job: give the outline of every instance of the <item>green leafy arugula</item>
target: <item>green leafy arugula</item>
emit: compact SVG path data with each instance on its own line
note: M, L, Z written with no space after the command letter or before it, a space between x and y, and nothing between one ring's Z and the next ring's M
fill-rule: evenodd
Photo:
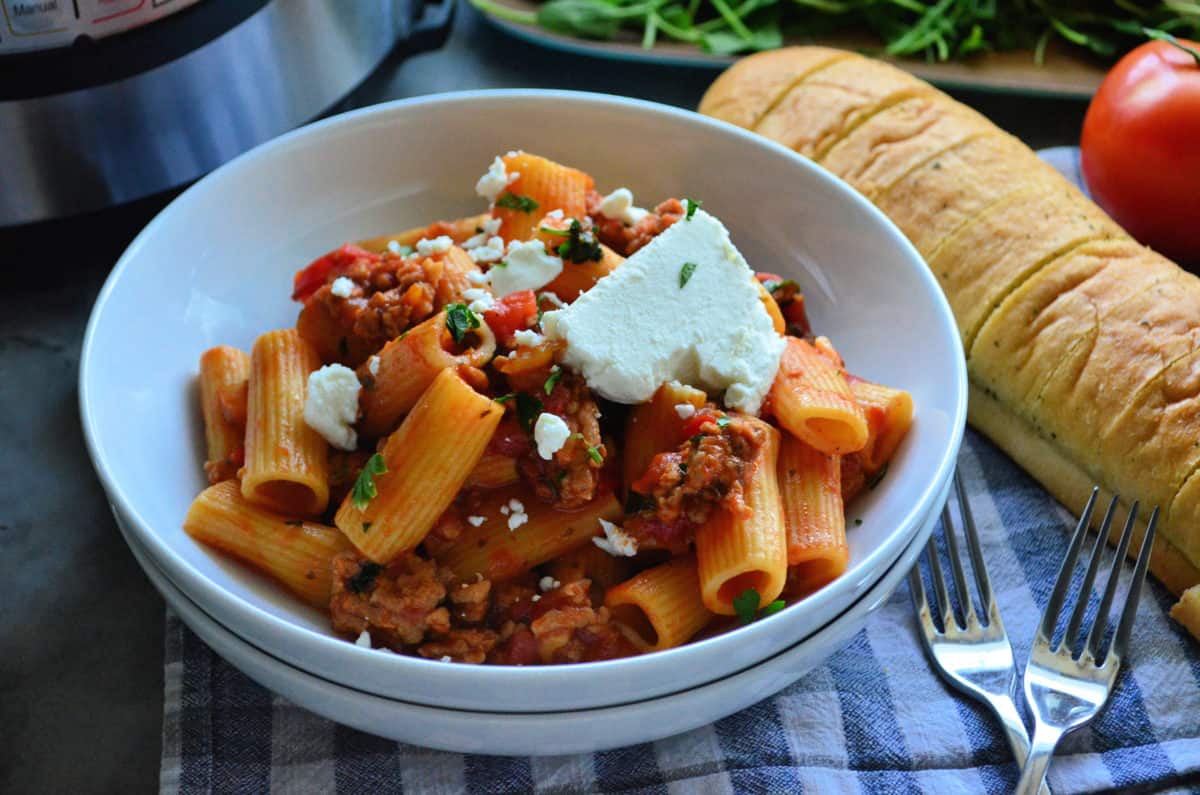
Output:
M469 330L480 328L480 319L466 304L454 303L445 307L447 317L446 324L448 330L456 343L460 343Z
M353 506L360 511L365 510L369 504L378 494L374 478L379 475L385 474L388 470L381 454L375 453L367 461L358 475L352 488L351 494Z
M507 191L495 201L495 206L515 210L526 213L530 213L535 210L540 206L537 201L528 196L515 194L510 191Z
M782 600L775 600L759 610L760 595L756 589L749 587L731 601L740 622L744 625L751 623L757 619L771 615L783 609L787 604Z

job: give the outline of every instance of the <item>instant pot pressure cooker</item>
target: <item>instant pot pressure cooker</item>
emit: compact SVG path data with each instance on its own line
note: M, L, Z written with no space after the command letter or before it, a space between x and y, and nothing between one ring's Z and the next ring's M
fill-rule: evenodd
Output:
M0 0L0 228L63 217L129 201L186 183L257 144L321 115L347 95L403 41L405 53L438 45L451 18L452 0L430 6L422 0Z

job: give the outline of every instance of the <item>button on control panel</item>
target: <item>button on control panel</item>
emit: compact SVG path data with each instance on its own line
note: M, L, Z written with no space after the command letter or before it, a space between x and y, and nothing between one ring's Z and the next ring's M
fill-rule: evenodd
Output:
M0 54L46 50L67 46L82 36L99 39L148 24L192 5L201 0L0 0Z

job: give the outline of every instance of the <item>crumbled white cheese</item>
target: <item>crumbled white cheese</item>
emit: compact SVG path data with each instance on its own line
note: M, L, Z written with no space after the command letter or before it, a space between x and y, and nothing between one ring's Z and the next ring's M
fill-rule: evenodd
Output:
M330 287L330 292L335 296L342 298L346 298L350 297L355 287L354 281L347 277L343 276L339 276L333 282Z
M514 511L508 518L507 523L509 530L512 531L525 524L528 522L528 517L526 513Z
M443 235L431 240L423 238L416 243L416 252L422 256L431 256L448 252L453 245L453 241L449 236Z
M547 291L538 294L537 298L539 303L543 300L555 307L559 308L563 308L567 306L554 292Z
M551 576L547 575L541 578L538 583L540 591L544 592L552 590L561 586L561 582Z
M508 506L512 511L517 512L525 512L525 507L521 501L515 498L511 498L508 503Z
M452 658L447 655L445 655L440 658L440 662L447 663L452 662Z
M562 418L555 414L544 411L537 419L534 426L534 437L537 447L539 456L543 459L550 460L556 452L562 448L571 435L571 430Z
M509 180L505 165L500 157L496 156L485 174L479 178L475 186L476 193L490 202L494 202L499 194L508 186Z
M634 198L632 193L629 189L622 187L605 196L598 207L598 212L608 218L618 219L631 226L637 223L648 214L647 210L634 206Z
M511 512L511 508L506 505L502 505L499 510L502 515L508 516Z
M469 308L472 312L481 313L488 311L496 306L494 298L490 292L483 288L471 288L463 291L463 297L469 304Z
M373 355L368 358L367 364L368 372L373 376L378 376L380 368L380 359L378 355Z
M516 344L520 346L532 347L544 342L544 337L540 333L530 330L522 329L514 332L513 336Z
M674 380L711 392L724 391L725 405L749 413L757 412L774 379L784 344L760 300L761 293L752 271L730 240L728 232L718 219L699 209L690 222L673 224L564 309L543 314L542 330L547 338L566 341L563 363L582 374L591 390L619 403L636 404L647 402L661 384ZM694 265L683 287L680 283L684 263Z
M397 240L392 240L387 243L387 250L395 255L402 255L403 251L401 244Z
M352 425L357 420L360 383L354 371L337 363L324 366L309 375L303 415L307 425L318 432L333 446L342 450L353 451L357 445L357 435Z
M372 640L369 631L363 630L354 643L355 645L366 648L372 648Z
M598 547L610 555L616 557L624 556L631 557L637 554L637 543L635 538L628 534L621 528L614 524L603 519L598 519L599 523L605 534L605 537L593 537L592 542Z
M503 222L501 218L490 218L482 222L476 229L481 230L468 239L462 244L462 248L468 250L480 247L489 243L490 239L498 235L501 226Z
M478 246L468 250L468 254L475 263L483 263L494 262L500 260L504 257L505 249L505 245L503 239L498 236L493 236L483 245Z
M562 272L563 260L546 252L543 242L539 240L515 241L509 243L505 261L497 264L490 270L491 284L497 296L502 297L524 290L531 290L539 288L554 280Z
M556 209L546 214L545 218L550 218L556 220L564 220L564 213L562 209Z
M470 525L474 527L479 527L487 521L486 516L474 515L472 516L468 516L466 520Z
M534 594L531 598L531 602L536 602L540 601L541 597L539 594Z
M680 419L687 419L691 417L696 413L696 409L692 404L686 403L682 403L674 406L674 410Z
M490 283L490 277L487 273L476 271L466 273L469 282L476 285L482 285Z

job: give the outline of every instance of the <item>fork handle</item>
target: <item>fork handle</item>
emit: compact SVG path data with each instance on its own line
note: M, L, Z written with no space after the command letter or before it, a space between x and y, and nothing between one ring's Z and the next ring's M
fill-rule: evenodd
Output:
M1015 791L1017 795L1034 795L1043 783L1054 751L1062 735L1062 730L1038 722L1031 744L1028 756L1023 766L1021 776Z
M1005 696L990 699L990 705L1000 722L1009 744L1018 768L1023 768L1030 751L1030 740L1022 718L1014 701L1011 697ZM1049 787L1043 782L1037 791L1039 795L1050 795Z

